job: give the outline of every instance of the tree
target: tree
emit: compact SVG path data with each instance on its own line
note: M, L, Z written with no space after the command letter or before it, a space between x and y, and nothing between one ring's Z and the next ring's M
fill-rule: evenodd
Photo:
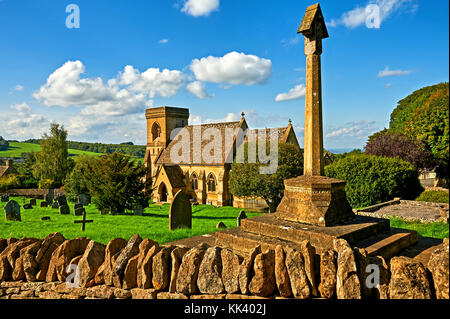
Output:
M39 180L47 179L53 181L55 186L61 186L66 176L71 170L73 167L73 160L68 157L68 150L66 138L67 138L67 132L64 127L57 124L51 124L50 131L50 135L44 134L41 141L41 151L35 154L36 162L34 166L33 173L34 177Z
M25 162L16 164L17 170L19 174L19 176L21 180L22 187L27 188L33 188L37 187L38 183L38 182L33 176L33 171L36 160L35 153L33 152L28 152L26 153L22 153L21 155L23 159L24 157L24 161Z
M91 156L85 155L81 155L76 157L74 167L70 174L67 176L64 187L65 187L65 192L69 200L75 201L80 194L89 194L89 189L87 183L87 178L86 174L89 172L90 166L95 162L96 158Z
M413 139L403 134L389 131L385 132L383 134L379 134L370 138L365 148L365 153L372 155L390 157L396 157L409 162L414 165L418 169L433 169L436 163L431 152L425 143Z
M3 151L8 149L9 148L9 144L7 140L5 140L1 135L0 138L0 151Z
M93 199L93 202L98 210L108 210L113 214L122 214L126 209L130 210L139 205L143 207L148 207L148 192L146 186L152 182L148 180L144 181L147 171L145 166L125 155L118 153L111 154L106 154L88 161L82 161L85 163L80 165L86 166L82 175L84 181L78 183L81 185L85 184ZM77 171L73 174L78 174Z
M303 173L303 155L299 147L291 144L280 143L278 147L278 166L277 171L273 174L260 174L260 167L264 164L258 163L233 163L229 181L231 191L235 196L248 197L260 197L264 199L269 207L270 212L274 212L282 199L284 191L284 180L298 176ZM247 154L248 145L245 145L245 154Z

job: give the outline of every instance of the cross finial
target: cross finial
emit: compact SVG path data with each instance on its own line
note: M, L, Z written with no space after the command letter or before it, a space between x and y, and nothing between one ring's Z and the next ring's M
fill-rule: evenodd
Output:
M289 119L289 125L292 125L292 121L293 120Z
M241 114L242 118L244 118L245 117L245 113L243 111Z

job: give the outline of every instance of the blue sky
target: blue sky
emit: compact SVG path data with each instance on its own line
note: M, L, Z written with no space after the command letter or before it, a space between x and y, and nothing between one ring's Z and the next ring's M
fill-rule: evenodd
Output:
M303 37L296 32L307 7L315 1L237 0L157 0L150 1L94 0L0 0L0 114L2 125L0 135L8 139L39 138L52 122L64 124L71 140L112 143L131 141L144 145L146 141L145 107L166 105L190 108L191 123L236 120L244 110L249 125L256 128L285 126L291 117L300 142L303 146L305 63ZM372 133L388 126L390 114L399 100L421 87L449 80L449 2L445 0L424 1L420 0L324 0L320 2L330 37L325 39L322 61L323 111L325 148L361 148ZM66 28L66 6L76 3L80 14L80 28ZM365 7L376 4L381 11L378 23L367 25Z

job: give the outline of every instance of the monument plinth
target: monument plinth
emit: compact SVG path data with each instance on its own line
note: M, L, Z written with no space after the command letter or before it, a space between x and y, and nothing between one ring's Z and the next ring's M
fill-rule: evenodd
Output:
M329 38L325 23L319 4L315 4L307 8L305 15L297 32L305 35L305 54L307 59L306 70L305 119L304 142L304 175L284 182L285 186L284 196L277 210L275 216L281 219L319 226L329 226L336 225L354 218L354 214L347 200L345 192L345 181L324 177L323 144L322 103L321 68L322 39Z

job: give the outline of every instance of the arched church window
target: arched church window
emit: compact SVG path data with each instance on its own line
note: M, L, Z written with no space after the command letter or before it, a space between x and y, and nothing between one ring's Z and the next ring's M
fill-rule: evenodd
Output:
M152 139L153 141L158 138L160 137L161 133L161 129L158 123L155 122L152 127Z
M191 177L191 186L192 190L197 190L198 188L198 179L196 174L194 172Z
M207 184L208 192L215 192L216 190L216 181L214 176L211 172L211 175L210 173L207 180Z

